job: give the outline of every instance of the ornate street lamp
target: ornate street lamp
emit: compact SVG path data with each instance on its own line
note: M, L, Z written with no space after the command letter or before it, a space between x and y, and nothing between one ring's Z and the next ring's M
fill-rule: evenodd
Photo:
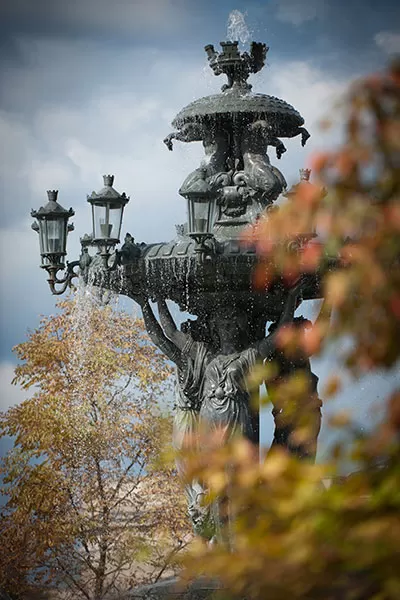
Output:
M202 257L210 250L205 244L206 240L214 238L212 232L216 216L216 193L205 180L206 172L204 169L204 179L200 178L195 180L187 186L182 186L178 193L187 199L188 229L187 233L196 243L195 252Z
M135 244L126 240L121 252L116 251L113 264L109 264L110 251L119 241L124 207L129 200L125 193L120 194L113 188L114 176L110 175L103 175L104 187L97 194L94 190L87 200L92 206L93 231L91 235L86 234L80 238L82 251L79 260L65 263L67 233L73 230L73 225L68 223L68 219L75 214L73 209L65 210L57 201L58 191L47 191L49 203L37 211L32 210L31 215L37 219L31 227L38 232L42 262L41 266L49 273L48 281L51 291L55 295L61 295L71 285L72 279L81 275L84 282L88 282L90 266L95 264L99 277L93 277L93 283L104 286L109 285L111 272L128 257L137 258L140 253L139 247ZM97 259L89 254L90 246L97 246L101 265ZM61 278L57 278L58 271L66 268L66 274ZM79 266L79 274L73 270Z
M49 275L48 282L53 294L58 295L63 293L67 287L71 285L71 280L78 275L73 271L74 267L78 265L78 262L71 263L67 263L67 274L61 279L57 278L58 271L65 269L65 263L67 235L74 228L73 224L68 224L68 219L75 214L72 208L66 210L57 202L58 190L47 190L48 202L44 207L40 207L38 211L32 210L30 215L38 220L31 225L33 229L38 232L39 236L40 252L42 261L41 268L45 269ZM56 284L62 285L61 289L56 289Z
M125 193L120 194L113 187L114 179L114 175L103 175L104 186L97 194L94 190L91 195L87 197L87 201L92 205L92 220L93 224L92 243L98 247L103 258L104 264L107 268L111 249L120 242L120 234L124 208L129 200Z

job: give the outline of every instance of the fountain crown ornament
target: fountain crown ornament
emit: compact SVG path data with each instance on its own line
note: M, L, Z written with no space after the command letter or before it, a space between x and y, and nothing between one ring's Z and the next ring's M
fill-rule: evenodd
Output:
M250 48L250 54L246 52L240 53L238 47L238 41L224 41L220 43L223 52L216 52L212 43L204 47L207 54L210 66L215 75L226 74L229 82L222 87L222 91L234 89L238 89L250 91L252 86L246 82L251 73L256 73L262 69L265 63L266 55L269 49L264 43L258 42L252 42Z

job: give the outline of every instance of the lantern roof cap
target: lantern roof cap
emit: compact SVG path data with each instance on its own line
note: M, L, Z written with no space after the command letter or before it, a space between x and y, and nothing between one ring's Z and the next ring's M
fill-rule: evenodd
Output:
M190 175L184 182L179 190L179 194L186 197L186 196L209 197L213 195L214 191L206 180L206 171L203 169L198 169L196 173L197 176Z
M114 179L114 175L103 175L104 187L98 192L93 191L87 198L88 202L93 203L106 201L120 205L125 205L130 199L125 192L120 193L113 187Z
M42 206L36 211L32 209L31 212L31 216L35 218L39 218L62 217L67 219L75 214L73 209L71 208L68 210L61 206L57 201L58 194L58 190L48 190L47 193L48 199L48 203L44 207Z

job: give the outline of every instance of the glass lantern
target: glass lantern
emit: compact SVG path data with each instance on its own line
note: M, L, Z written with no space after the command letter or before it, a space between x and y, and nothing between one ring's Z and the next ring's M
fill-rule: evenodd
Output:
M75 214L71 207L68 211L57 202L58 190L52 190L47 192L48 198L48 202L46 206L41 208L37 211L31 211L31 215L38 220L31 226L39 233L39 238L40 252L42 261L41 268L47 268L51 267L58 269L64 268L66 252L67 234L72 228L68 224L68 219Z
M195 195L191 195L187 197L188 207L188 233L193 236L198 235L211 234L215 219L215 215L216 201L215 197L204 197Z
M120 194L113 188L114 176L110 175L104 175L104 188L97 193L93 192L87 199L92 207L93 234L93 243L99 246L105 251L120 242L120 234L124 208L129 199L125 193Z
M194 182L191 182L191 185L187 188L180 190L180 194L187 199L188 219L188 234L199 242L212 236L212 231L216 216L216 195L207 182L203 179L198 179Z

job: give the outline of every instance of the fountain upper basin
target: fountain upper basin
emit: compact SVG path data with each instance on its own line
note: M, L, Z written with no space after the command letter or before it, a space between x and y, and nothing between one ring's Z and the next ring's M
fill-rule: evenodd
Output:
M285 101L270 95L256 94L235 89L231 89L219 94L204 97L194 101L182 109L172 122L172 126L179 129L188 124L194 124L200 121L216 121L221 118L228 119L239 115L242 120L250 122L260 119L264 119L273 126L276 135L284 137L289 134L295 128L304 125L304 119L296 109Z

